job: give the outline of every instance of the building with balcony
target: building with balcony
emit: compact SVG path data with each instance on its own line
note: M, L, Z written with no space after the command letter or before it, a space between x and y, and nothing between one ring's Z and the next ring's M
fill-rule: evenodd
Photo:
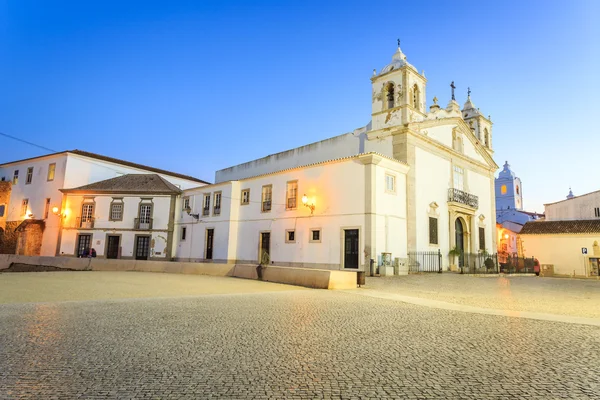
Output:
M59 255L80 257L86 255L94 248L97 257L114 259L171 260L174 237L174 224L176 213L176 204L181 190L158 174L128 174L122 176L70 189L60 189L64 196L64 202L59 239Z
M51 256L59 254L58 242L61 229L61 218L57 216L72 211L64 208L62 189L75 188L127 174L157 174L179 188L185 189L206 184L203 180L153 167L79 150L71 150L23 160L7 162L0 165L0 253ZM87 211L78 209L66 219L73 225L79 224L81 228L93 229L97 221Z

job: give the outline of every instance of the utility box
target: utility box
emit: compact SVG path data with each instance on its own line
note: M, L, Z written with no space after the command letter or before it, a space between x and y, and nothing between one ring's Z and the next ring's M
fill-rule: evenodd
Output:
M552 264L542 264L540 270L540 276L545 277L550 277L554 275L554 265Z

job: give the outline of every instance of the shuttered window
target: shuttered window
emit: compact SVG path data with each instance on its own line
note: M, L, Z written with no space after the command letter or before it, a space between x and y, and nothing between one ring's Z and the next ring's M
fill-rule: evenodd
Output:
M438 219L433 217L429 217L429 240L430 244L438 244Z
M481 227L479 229L479 249L483 251L485 251L486 248L485 243L485 228Z

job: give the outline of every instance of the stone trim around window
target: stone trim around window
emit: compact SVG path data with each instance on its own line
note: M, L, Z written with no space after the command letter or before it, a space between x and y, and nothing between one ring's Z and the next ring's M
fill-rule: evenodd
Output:
M296 232L294 229L290 229L285 231L285 243L296 243ZM291 233L292 237L290 239L290 235Z
M242 205L246 205L250 204L250 189L248 188L241 190L240 204ZM247 193L246 195L244 194Z
M113 198L111 202L109 207L109 211L108 220L111 221L123 221L124 207L124 199L122 198ZM121 205L121 207L120 218L113 218L113 206L115 205Z
M321 243L322 239L322 229L320 228L311 228L309 231L309 243ZM315 233L317 233L318 231L318 236L316 239Z

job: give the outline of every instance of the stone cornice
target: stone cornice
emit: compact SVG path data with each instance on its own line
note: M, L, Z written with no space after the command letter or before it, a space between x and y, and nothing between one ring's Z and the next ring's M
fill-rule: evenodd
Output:
M415 73L415 75L421 79L423 83L427 83L427 79L421 75L415 67L410 67L406 65L405 65L397 69L394 69L383 74L381 74L374 76L370 78L371 82L374 83L379 80L379 79L400 71L401 73L405 70L409 70Z

